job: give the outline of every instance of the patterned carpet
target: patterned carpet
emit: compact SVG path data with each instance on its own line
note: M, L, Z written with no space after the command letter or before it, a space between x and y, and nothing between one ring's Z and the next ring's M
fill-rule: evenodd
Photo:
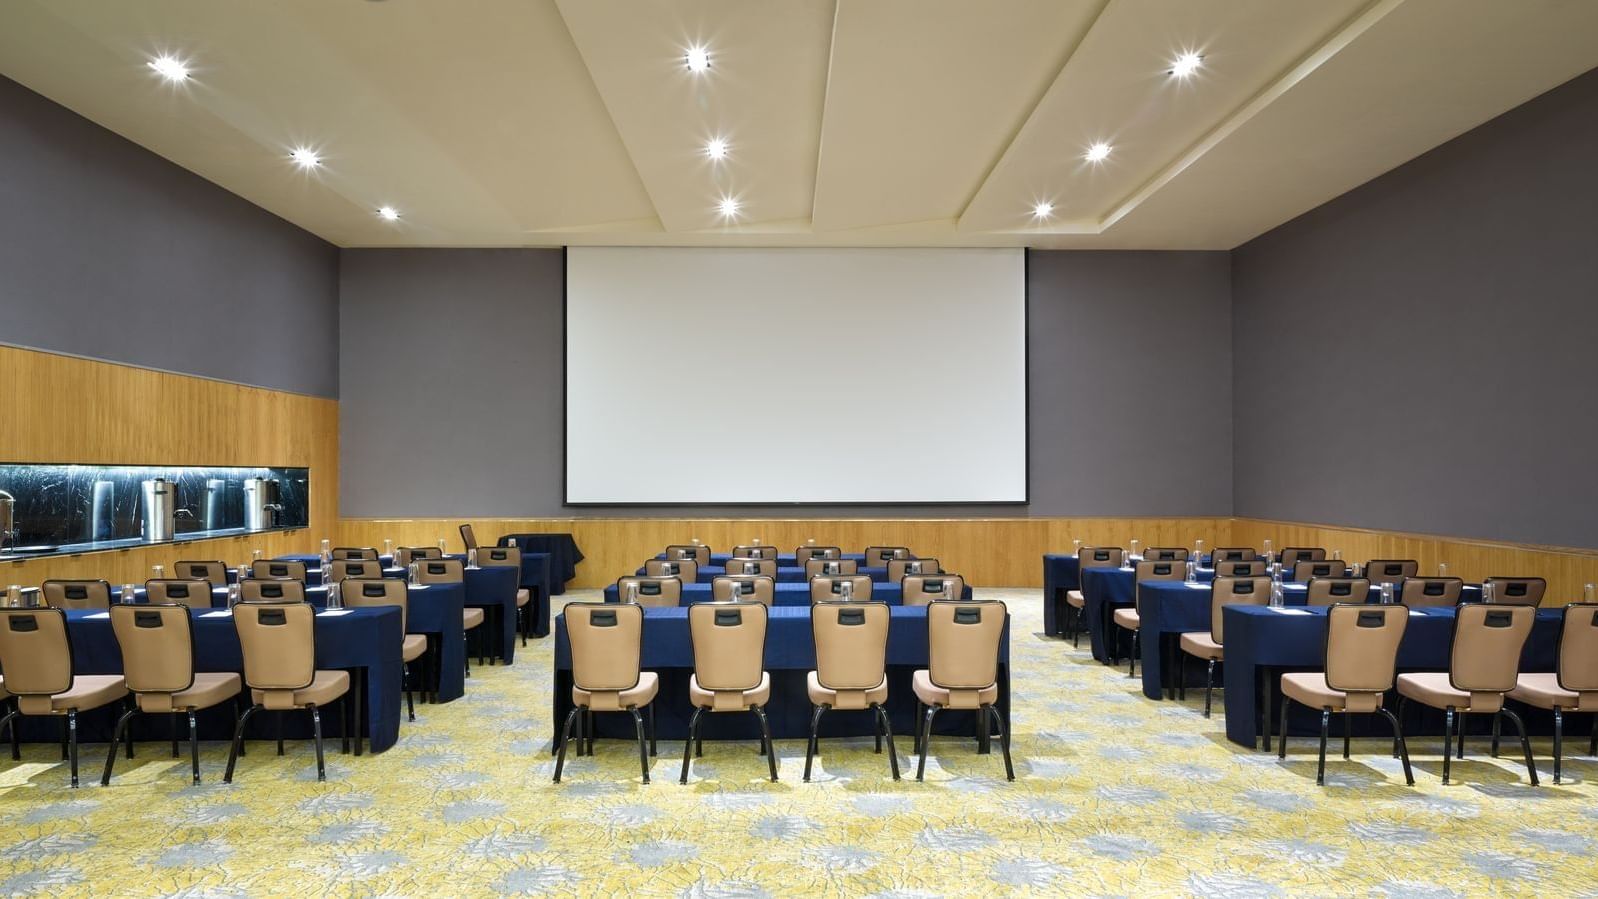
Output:
M23 763L0 762L0 894L242 896L247 895L414 896L523 894L711 897L1061 895L1356 896L1598 895L1598 764L1583 756L1567 759L1566 774L1580 782L1554 788L1542 743L1544 787L1523 786L1524 771L1473 748L1454 786L1441 787L1436 740L1415 745L1417 788L1407 789L1382 740L1356 744L1354 761L1329 761L1328 787L1315 787L1313 744L1299 740L1287 762L1227 744L1192 690L1186 703L1147 701L1129 680L1059 641L1042 639L1039 590L982 590L980 596L1009 601L1012 610L1017 782L1005 783L999 756L975 756L968 740L936 740L925 784L892 782L868 741L824 744L816 783L802 784L803 743L779 742L782 782L770 785L753 744L709 744L689 787L676 785L681 744L662 744L651 786L638 783L633 745L601 741L595 758L569 759L567 783L552 785L547 740L550 640L530 648L514 668L475 669L465 700L426 708L392 751L369 758L329 755L329 783L317 785L308 743L279 760L260 743L232 787L219 784L226 746L205 747L205 786L189 787L185 764L148 743L133 763L121 762L114 786L70 790L54 747L27 746ZM102 745L85 752L86 773L103 762Z

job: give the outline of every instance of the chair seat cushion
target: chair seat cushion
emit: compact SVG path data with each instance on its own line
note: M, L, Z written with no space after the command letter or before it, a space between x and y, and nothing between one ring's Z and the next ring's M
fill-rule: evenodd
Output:
M479 607L466 607L463 612L463 628L468 630L483 624L485 620L485 610Z
M1423 672L1398 675L1397 688L1400 695L1411 700L1439 709L1451 707L1461 711L1485 713L1495 712L1502 708L1503 694L1488 692L1468 692L1456 689L1451 685L1449 672Z
M659 685L658 675L653 672L640 672L637 684L630 689L619 691L586 691L574 686L572 692L574 706L590 708L595 711L616 711L646 706L657 696Z
M754 688L740 691L710 691L701 687L695 674L690 677L690 701L693 706L718 712L723 711L741 711L755 705L763 706L769 701L771 688L769 672L762 672L760 681Z
M266 690L252 689L252 701L270 710L302 708L312 704L323 706L337 699L348 692L350 680L347 672L340 670L315 670L311 685L299 690Z
M236 672L195 672L193 683L189 689L175 693L155 693L135 694L139 709L147 713L162 713L190 709L206 709L236 697L242 688L242 680Z
M516 599L516 605L520 607L528 604L531 599L530 589L526 588L521 588L517 590Z
M67 691L49 696L38 695L17 697L19 711L23 714L33 715L59 714L71 709L81 711L100 707L126 696L127 692L123 675L79 675L74 678L72 687Z
M1180 635L1179 646L1184 652L1199 658L1213 660L1223 660L1223 647L1214 641L1211 634L1207 632L1188 632Z
M1316 672L1282 674L1280 685L1283 694L1304 705L1317 709L1324 708L1354 713L1373 713L1381 704L1383 694L1366 692L1350 693L1331 688L1328 684L1324 673Z
M419 634L406 634L402 643L402 658L404 662L414 661L426 653L427 646L427 639L425 635Z
M1539 708L1550 709L1557 707L1566 711L1590 712L1598 710L1598 691L1574 692L1559 687L1556 673L1521 673L1518 677L1516 687L1507 694L1508 698Z
M926 669L917 669L913 675L912 688L918 699L925 705L934 705L954 709L976 709L984 705L992 705L998 700L998 685L995 683L979 689L963 689L953 690L935 685L930 678L930 671Z
M810 671L807 677L807 686L809 698L812 705L827 705L834 709L845 710L854 710L867 709L872 705L886 703L888 696L888 687L885 674L880 684L869 689L857 690L836 690L823 686L819 680L818 672Z
M1081 608L1085 607L1085 597L1081 590L1069 590L1066 595L1066 600L1068 604L1074 607Z
M1133 608L1122 608L1114 610L1113 619L1115 624L1125 629L1134 630L1139 629L1140 625L1140 619L1137 611Z

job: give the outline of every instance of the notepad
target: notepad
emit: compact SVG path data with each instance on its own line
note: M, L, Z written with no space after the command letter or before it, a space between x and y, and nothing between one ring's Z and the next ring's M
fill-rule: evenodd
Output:
M340 616L349 614L351 610L347 609L338 609L334 610L324 610L317 613L318 616L323 616L327 617Z
M197 617L204 618L225 618L232 617L231 610L221 609L223 610L215 610L203 613Z
M1270 609L1278 614L1293 615L1311 615L1312 613L1302 608L1274 607Z

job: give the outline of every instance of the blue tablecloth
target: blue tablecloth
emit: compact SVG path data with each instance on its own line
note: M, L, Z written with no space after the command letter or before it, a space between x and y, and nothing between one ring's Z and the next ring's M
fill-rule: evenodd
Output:
M1275 718L1280 697L1277 681L1284 671L1319 671L1325 669L1326 609L1322 607L1288 606L1289 611L1246 605L1230 605L1223 610L1226 655L1224 676L1227 738L1241 745L1254 746L1263 726ZM1454 608L1414 608L1397 656L1398 671L1447 671L1455 616ZM1522 655L1521 671L1545 672L1554 670L1562 609L1540 609ZM1402 725L1407 736L1442 733L1443 713L1411 702ZM1319 734L1319 715L1295 703L1289 722L1291 734ZM1372 723L1371 716L1353 716L1355 731L1387 736L1387 722ZM1523 714L1529 729L1551 731L1551 718L1536 714ZM1489 716L1467 716L1467 723L1479 732L1487 728ZM1395 692L1389 694L1389 707L1397 709Z
M812 710L805 685L807 673L816 667L809 607L777 607L770 610L764 662L772 680L772 697L766 710L774 738L807 738ZM658 738L684 740L692 707L688 701L688 681L694 667L686 608L646 609L641 669L658 673L661 684L655 705ZM927 667L928 637L925 607L892 607L887 656L890 718L896 737L908 738L913 732L915 697L910 684L914 669ZM557 617L551 725L555 739L571 707L571 656L563 614ZM755 739L759 729L752 715L713 714L702 717L701 730L705 739ZM822 718L822 736L869 735L875 731L867 712L834 711ZM1001 641L997 705L1008 729L1010 704L1009 627ZM974 713L950 711L936 716L937 734L970 734L975 726ZM631 740L635 735L629 715L595 715L597 734Z
M575 578L575 566L585 558L570 533L523 533L505 535L499 538L498 545L504 546L515 545L524 553L544 554L550 557L548 572L550 595L562 595L565 591L565 583Z
M1064 632L1060 624L1066 612L1066 593L1071 590L1079 589L1079 563L1076 555L1054 554L1044 554L1043 559L1044 606L1044 633L1049 636L1059 636Z
M774 606L810 606L810 585L801 583L776 583L775 587ZM898 584L873 583L872 600L895 605L902 605L902 587ZM712 585L708 583L683 585L682 605L712 601ZM620 597L616 585L612 584L605 589L604 596L606 602L618 602ZM972 598L972 588L967 584L962 599Z
M779 583L803 584L808 582L804 568L779 564L775 580ZM709 584L716 578L726 574L725 564L714 564L700 567L697 571L696 583ZM887 567L857 566L857 574L869 577L878 584L887 584ZM643 576L646 570L642 566L635 570L635 575Z
M1093 658L1102 662L1124 658L1130 649L1130 634L1112 624L1112 616L1116 608L1133 606L1134 602L1135 571L1130 568L1089 567L1081 570L1080 577L1085 602L1084 613L1084 626L1089 635ZM1200 582L1207 583L1214 578L1214 570L1199 568L1196 576ZM1120 641L1112 645L1111 640Z

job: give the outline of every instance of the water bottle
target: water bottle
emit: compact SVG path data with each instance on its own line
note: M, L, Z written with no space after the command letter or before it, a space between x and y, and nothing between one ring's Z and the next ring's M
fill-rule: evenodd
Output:
M331 550L323 548L319 554L320 568L325 571L329 569L331 562Z
M320 542L320 552L325 555L331 554L331 540L323 538Z
M469 547L468 551L467 568L475 569L479 567L478 549Z
M1283 577L1283 573L1282 564L1278 561L1274 561L1270 563L1270 574L1273 582L1280 583Z
M1264 560L1268 563L1274 562L1273 541L1269 539L1265 539L1262 543Z
M329 609L342 609L341 584L338 580L331 580L327 586L327 596L326 607Z
M1438 564L1438 577L1448 577L1449 566L1445 561Z
M840 596L842 600L846 602L852 600L852 594L853 582L849 580L845 580L840 583Z
M1380 604L1389 605L1394 603L1394 585L1389 582L1385 582L1380 585Z
M122 586L120 600L121 604L134 604L136 596L136 588L134 584L129 583Z
M241 584L237 582L228 585L228 593L227 597L228 607L231 609L237 605L241 598Z
M1140 540L1132 539L1129 542L1131 561L1135 561L1139 553Z
M1495 603L1495 585L1490 582L1484 582L1481 587L1482 599L1483 603Z
M1189 584L1196 583L1197 565L1195 558L1190 557L1187 561L1185 567L1185 582Z
M419 586L419 576L420 568L417 562L412 561L409 565L408 569L409 573L409 584L412 586Z
M639 585L635 582L630 582L627 584L625 600L629 603L637 604L639 600Z

